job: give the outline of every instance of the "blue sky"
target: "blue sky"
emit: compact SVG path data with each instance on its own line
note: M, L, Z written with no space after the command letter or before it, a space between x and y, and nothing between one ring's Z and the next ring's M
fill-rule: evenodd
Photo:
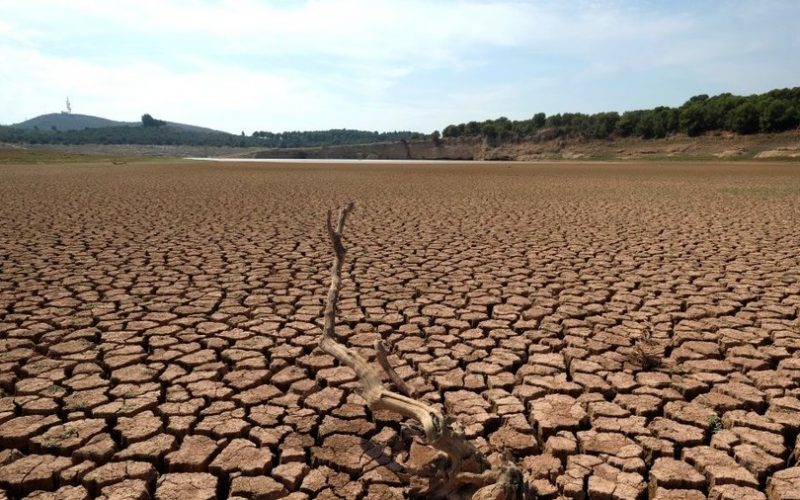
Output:
M238 132L347 128L432 131L453 123L505 116L516 120L537 113L619 111L663 105L679 105L694 94L729 92L747 94L800 85L800 0L580 0L568 1L382 0L302 1L278 0L0 0L0 123L7 124L63 109L66 95L71 98L74 112L135 122L146 111L159 118Z

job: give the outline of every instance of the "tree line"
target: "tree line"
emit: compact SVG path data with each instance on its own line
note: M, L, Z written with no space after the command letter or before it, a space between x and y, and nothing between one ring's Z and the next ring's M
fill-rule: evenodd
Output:
M726 93L711 97L705 94L692 97L680 107L658 107L651 109L628 111L621 114L617 112L603 112L594 114L566 113L547 116L543 113L538 113L526 120L510 120L505 117L481 122L473 121L445 127L442 132L443 137L482 137L491 142L517 141L533 137L548 139L565 136L592 139L638 136L646 139L663 138L671 134L684 133L692 137L715 131L728 131L740 134L751 134L761 132L779 132L794 129L800 126L800 86L789 89L777 89L761 94L746 96L739 96Z
M245 138L231 134L183 130L175 127L167 126L127 126L92 128L77 130L62 131L55 129L42 130L0 126L0 142L34 144L49 144L72 145L99 144L165 145L216 146L246 146L255 145L255 141L249 141Z
M269 147L291 148L300 147L364 144L379 142L391 142L403 140L413 140L423 138L422 134L406 131L381 132L346 129L331 129L318 131L291 131L276 133L264 131L256 131L251 135Z
M423 138L421 134L408 131L401 131L381 133L377 132L342 129L319 131L274 133L268 132L255 132L251 136L230 134L222 132L208 132L187 130L172 126L145 114L142 119L142 125L94 128L87 128L80 130L62 131L54 128L45 130L0 126L0 142L34 144L57 144L70 145L103 144L165 145L252 147L274 148L297 147L313 147L344 144L361 144L374 142L407 140Z

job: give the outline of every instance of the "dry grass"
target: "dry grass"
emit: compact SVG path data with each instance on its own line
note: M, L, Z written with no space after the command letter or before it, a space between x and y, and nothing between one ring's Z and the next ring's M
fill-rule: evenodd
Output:
M40 164L87 163L110 162L114 164L124 164L130 162L143 161L145 158L108 155L89 154L31 149L4 147L0 147L0 165L5 164Z

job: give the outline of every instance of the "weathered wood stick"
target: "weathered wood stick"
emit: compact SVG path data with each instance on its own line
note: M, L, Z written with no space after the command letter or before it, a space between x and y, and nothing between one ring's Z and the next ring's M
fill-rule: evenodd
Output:
M476 492L475 498L491 498L498 499L515 498L519 489L519 479L518 469L507 466L492 470L486 457L459 432L454 429L439 410L410 396L414 394L387 361L385 346L379 341L375 345L378 362L398 389L409 395L403 395L387 389L382 383L380 373L355 351L338 342L334 336L337 304L342 284L341 275L345 254L342 235L346 219L355 206L350 202L340 209L335 227L332 223L330 209L327 215L327 229L334 251L334 257L331 269L331 281L324 309L324 324L320 347L324 351L355 371L361 386L361 395L372 410L386 409L415 420L421 424L427 444L443 452L449 457L451 466L450 471L443 471L448 478L443 489L436 493L444 497L464 485L485 486Z
M389 377L395 387L404 395L413 398L418 394L415 389L407 384L397 373L388 361L387 342L380 340L376 340L374 346L376 353L376 357L379 364L384 371Z

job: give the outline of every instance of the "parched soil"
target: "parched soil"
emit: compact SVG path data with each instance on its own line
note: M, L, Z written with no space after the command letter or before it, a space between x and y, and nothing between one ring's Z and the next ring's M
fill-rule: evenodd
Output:
M331 256L324 228L324 211L348 199L359 203L347 229L348 260L337 333L368 356L376 339L383 337L397 349L389 359L427 401L442 405L482 449L508 452L522 465L528 490L541 498L790 499L800 491L800 322L800 168L790 164L623 164L321 165L172 162L123 165L0 165L0 487L8 497L209 499L225 495L258 498L402 498L409 483L407 463L420 466L438 459L408 436L395 415L370 412L356 393L353 373L316 349Z

